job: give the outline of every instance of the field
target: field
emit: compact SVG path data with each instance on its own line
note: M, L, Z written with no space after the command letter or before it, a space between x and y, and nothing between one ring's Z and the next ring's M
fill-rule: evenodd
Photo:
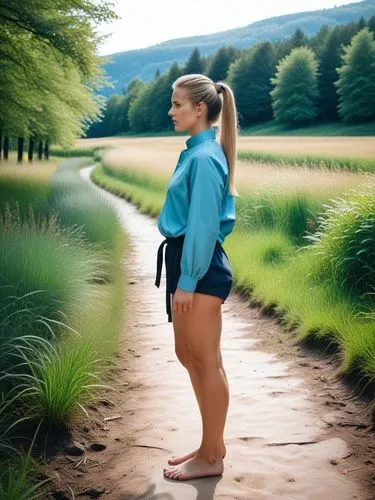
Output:
M255 189L281 190L299 192L314 192L318 190L327 194L332 195L360 185L375 182L375 177L367 172L355 173L343 170L337 171L325 169L316 170L301 166L296 167L290 166L271 165L266 163L239 160L236 176L237 188L240 193ZM113 147L105 153L103 158L106 165L116 168L135 169L141 173L155 175L166 183L175 166L179 153L185 146L186 137L178 137L142 138L109 138L80 140L76 142L76 147L92 147L100 145L107 145ZM369 137L341 138L289 138L281 137L263 138L241 137L239 141L239 150L253 150L266 151L274 153L295 154L306 153L325 156L330 155L365 159L369 159L375 150L375 138Z
M294 136L290 137L278 136L266 137L268 136L240 136L238 139L238 147L239 151L250 150L282 154L301 154L326 155L338 157L365 158L374 158L375 154L375 137L298 137ZM100 145L108 145L118 147L131 147L147 145L150 151L154 152L165 151L165 153L177 152L185 147L185 142L188 137L179 135L179 136L151 138L121 138L113 137L94 139L81 139L76 141L75 145L81 147L92 147ZM144 154L148 153L144 150Z
M357 372L360 379L375 380L375 354L372 340L374 328L373 277L372 229L375 171L371 153L375 148L375 139L368 137L342 138L266 138L244 137L239 140L239 152L257 148L268 153L255 161L239 159L236 174L236 185L240 195L236 202L236 228L224 244L231 260L236 288L244 292L254 302L281 315L285 324L297 328L299 338L313 340L324 346L335 346L340 353L341 373ZM116 138L82 141L76 146L90 148L100 145L113 146L103 153L102 162L94 172L93 180L110 191L131 201L143 212L157 216L162 206L168 181L187 137ZM309 167L304 160L291 164L289 160L307 154L315 163ZM367 172L361 170L363 166L370 168ZM359 251L361 260L356 257Z

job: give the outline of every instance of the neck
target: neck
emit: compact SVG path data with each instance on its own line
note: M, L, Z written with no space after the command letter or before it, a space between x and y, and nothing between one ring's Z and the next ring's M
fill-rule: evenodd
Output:
M198 133L211 128L211 125L207 123L199 123L195 125L195 126L188 130L189 134L192 136L198 134Z

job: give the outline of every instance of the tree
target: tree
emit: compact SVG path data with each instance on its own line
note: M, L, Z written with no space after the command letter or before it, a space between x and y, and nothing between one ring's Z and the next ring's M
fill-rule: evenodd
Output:
M174 63L166 74L159 77L155 82L155 84L150 112L149 129L155 131L160 131L170 129L174 129L170 117L167 115L171 105L172 83L181 75L181 70L176 62Z
M267 41L261 43L247 51L238 59L233 64L230 69L228 76L228 81L232 88L236 98L236 102L241 121L244 125L248 125L252 123L266 120L272 118L272 110L270 92L272 88L271 83L271 78L274 74L275 70L275 51L273 45Z
M119 19L118 15L110 9L112 3L107 0L99 2L92 0L66 0L57 2L53 0L37 0L9 2L8 0L0 0L0 18L2 26L1 34L4 35L9 32L17 34L27 34L32 35L33 39L39 41L46 50L51 47L65 59L69 59L75 63L83 76L89 78L96 74L100 58L96 54L97 45L107 36L100 36L95 33L91 23L97 23Z
M216 82L219 81L224 81L227 77L228 71L231 63L235 61L239 54L239 50L233 47L223 47L218 50L214 55L209 66L208 73L209 78Z
M57 3L53 0L32 0L28 2L11 2L0 0L0 55L2 62L2 70L0 74L0 129L5 138L14 137L23 138L32 137L40 145L43 141L45 153L48 153L48 142L55 142L65 146L70 145L76 137L84 134L89 124L100 116L103 99L93 92L107 83L101 68L102 59L95 53L102 38L97 35L91 25L92 21L103 21L118 18L116 14L110 10L106 1L97 6L92 0L65 0ZM23 146L24 140L18 140L19 152Z
M293 49L298 48L304 46L309 46L309 40L301 28L297 28L293 35L290 37L285 39L285 38L276 43L275 47L276 51L276 64L280 62L283 59L290 54Z
M131 104L129 108L129 115L128 113L130 128L131 130L138 133L143 132L150 130L150 122L149 122L151 115L152 102L154 94L155 85L155 81L145 83L141 89L138 95Z
M367 27L354 36L350 44L345 50L343 57L343 64L338 70L339 78L336 84L338 89L339 99L339 114L344 121L363 121L370 120L375 118L375 42L372 34Z
M371 32L372 32L373 36L375 36L375 16L372 16L368 21L368 27Z
M275 87L271 92L273 109L276 120L292 125L310 122L315 118L317 113L316 102L318 94L317 79L317 60L312 50L306 47L301 47L293 50L290 55L283 59L277 67L276 76L271 80Z
M295 48L303 47L304 46L308 46L309 42L308 38L302 29L298 28L296 30L290 39L290 46L291 50Z
M320 93L318 102L319 114L323 119L333 120L338 119L338 113L337 109L338 105L338 96L335 81L337 81L338 75L337 69L341 64L341 57L342 53L341 44L341 37L338 29L334 28L331 32L321 52L321 55L319 61L319 67L318 84Z
M333 28L327 25L323 25L316 35L310 38L309 42L309 46L314 52L318 58L319 59L322 55L322 53L327 43L328 39L331 34Z
M183 70L183 74L202 74L204 71L204 65L200 55L200 52L198 48L195 48L191 54Z

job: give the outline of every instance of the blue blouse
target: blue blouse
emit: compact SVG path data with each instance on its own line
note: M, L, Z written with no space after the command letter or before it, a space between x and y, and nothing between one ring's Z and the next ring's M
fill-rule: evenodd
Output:
M198 281L205 275L210 265L217 240L222 244L227 235L232 231L235 221L235 197L229 193L229 179L228 164L221 145L215 140L216 134L214 127L202 131L190 137L186 142L187 148L181 152L177 165L170 179L167 189L166 198L158 219L158 229L164 237L172 238L185 235L181 261L181 274L177 287L187 292L194 292Z

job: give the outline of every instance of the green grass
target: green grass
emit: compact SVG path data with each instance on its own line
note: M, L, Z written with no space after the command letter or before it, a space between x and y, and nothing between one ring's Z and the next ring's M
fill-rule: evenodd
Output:
M23 456L14 449L15 455L12 461L6 460L0 461L0 498L3 500L34 500L45 497L45 492L43 486L51 480L49 479L39 481L35 480L36 475L40 472L40 466L36 460L32 457L31 452L37 434L39 430L40 424L39 424L27 454Z
M164 198L164 192L157 190L151 190L143 185L142 186L143 180L140 180L140 185L125 182L109 174L112 169L105 168L99 164L92 174L92 180L99 185L116 195L128 200L138 207L141 212L147 214L154 216L158 214L162 206ZM134 175L131 176L134 180Z
M275 312L287 328L295 328L300 340L313 340L325 349L330 346L334 348L340 361L339 373L355 373L361 386L375 382L375 345L373 341L375 326L375 314L370 302L361 299L355 291L319 273L319 261L307 236L317 233L319 214L322 218L328 201L322 194L270 193L264 192L258 193L247 193L237 199L237 218L236 229L226 240L224 245L230 256L235 280L235 288L244 292L254 302ZM134 171L127 174L134 183L123 182L113 176L113 169L97 167L92 176L93 180L105 188L135 203L142 212L157 216L165 200L165 193L142 186L142 179L136 180Z
M75 419L86 417L85 405L94 400L100 387L104 387L106 377L114 363L126 295L125 290L126 275L120 263L128 244L114 210L100 198L94 188L79 177L78 169L92 159L81 158L65 161L53 178L47 206L42 209L43 216L34 216L32 211L27 218L15 209L5 209L0 218L0 274L2 282L0 288L0 419L0 498L17 500L39 498L39 486L32 480L35 476L31 460L23 462L14 459L15 449L12 439L19 426L30 425L38 421L53 427L69 426ZM32 203L40 201L30 197Z
M241 160L246 160L252 162L258 162L289 166L302 166L310 168L323 168L336 171L342 169L357 172L361 171L375 173L375 160L369 159L363 159L346 157L332 157L320 155L288 155L257 151L248 151L242 150L238 152L238 158Z
M374 371L375 349L373 334L375 326L375 319L363 314L363 307L354 293L351 297L344 289L333 282L317 277L317 259L312 247L307 247L297 250L282 232L265 230L248 233L237 229L227 238L225 246L232 263L236 288L240 289L250 296L252 301L280 315L284 324L288 327L295 327L298 337L305 340L314 340L325 348L329 346L336 348L341 362L339 372L344 373L353 372L369 381L375 382Z
M319 274L340 284L342 288L354 293L360 298L369 302L375 308L375 188L368 186L367 188L353 191L349 195L333 201L325 210L324 216L319 217L319 230L309 238L314 244L314 252L320 264L319 269Z
M335 122L318 124L296 127L289 127L273 120L266 122L241 128L240 134L244 136L252 135L261 136L271 135L300 136L370 136L375 135L375 122L360 124L346 124L342 122ZM166 131L135 133L130 131L126 133L119 134L110 137L154 137L183 136L187 133L178 133L172 130L164 130Z
M10 296L20 297L29 294L28 303L39 310L41 315L57 320L61 318L61 312L66 315L72 314L81 303L94 299L95 291L92 283L109 280L105 255L85 241L83 231L79 228L60 227L54 217L44 220L32 220L21 222L17 214L9 212L0 221L0 251L1 255L0 268L0 301L3 305Z
M69 339L68 341L57 343L48 342L31 344L18 345L16 359L26 364L28 370L23 373L10 373L17 384L14 390L22 393L23 412L32 420L42 419L51 427L66 427L68 422L81 413L87 413L84 406L95 399L97 389L106 386L101 382L105 371L105 364L102 357L96 358L96 348L86 339L79 341Z
M32 205L34 213L40 214L44 212L48 203L48 200L51 194L51 189L49 183L38 180L17 178L1 177L0 180L0 214L4 212L7 205L14 208L17 207L20 214L27 218L29 213L30 205Z
M76 157L90 157L94 155L98 150L102 149L102 147L90 147L84 148L80 147L64 148L55 146L50 149L50 155L58 157L69 157L67 158Z
M298 136L371 136L375 135L375 122L363 124L348 125L341 122L337 122L313 125L309 126L292 128L285 125L280 124L275 121L266 122L241 129L241 135L246 136L250 135L261 136L273 135Z

